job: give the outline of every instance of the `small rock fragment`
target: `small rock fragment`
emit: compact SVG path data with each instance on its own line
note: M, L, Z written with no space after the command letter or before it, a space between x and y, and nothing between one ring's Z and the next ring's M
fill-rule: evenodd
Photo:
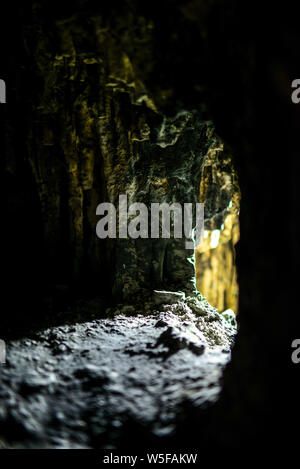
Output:
M165 304L174 304L179 302L180 301L184 301L185 297L185 294L181 292L162 291L154 290L153 294L153 298L154 302L156 305Z

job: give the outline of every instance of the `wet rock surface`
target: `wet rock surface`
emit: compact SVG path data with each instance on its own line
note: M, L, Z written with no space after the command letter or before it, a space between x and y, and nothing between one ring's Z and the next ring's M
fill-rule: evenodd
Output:
M220 390L220 380L224 367L230 358L230 349L234 341L235 328L210 306L193 298L174 304L160 305L159 310L153 308L149 315L141 314L134 308L111 309L109 318L50 328L37 333L31 338L10 341L7 345L7 363L0 368L0 439L2 447L23 448L116 448L129 431L132 438L144 431L158 438L173 434L185 404L197 408L212 404L217 400Z

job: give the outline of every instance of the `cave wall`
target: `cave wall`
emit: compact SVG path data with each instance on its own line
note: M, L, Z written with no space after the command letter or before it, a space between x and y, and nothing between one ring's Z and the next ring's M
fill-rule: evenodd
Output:
M47 281L54 284L91 283L99 294L112 291L113 297L128 301L135 295L157 288L192 290L193 266L185 260L193 255L193 251L185 249L185 240L98 239L95 234L97 204L108 201L118 207L119 194L128 194L128 203L143 202L149 207L152 202L205 202L205 226L209 238L212 230L221 230L220 247L196 255L197 287L220 311L230 307L237 311L237 287L234 250L238 237L233 235L231 226L224 226L229 204L234 198L234 211L238 210L238 186L230 156L230 149L223 146L205 112L205 104L186 103L186 109L176 94L178 84L171 81L165 90L165 66L161 65L157 49L163 29L155 10L149 12L133 2L126 2L122 5L96 7L90 2L81 2L70 10L53 5L34 2L26 8L22 28L23 54L21 58L25 83L34 85L24 90L26 127L20 148L16 149L16 165L21 158L32 176L43 233L43 261L47 271ZM14 173L8 157L7 172ZM176 15L181 16L182 12L176 8ZM194 92L199 93L198 82Z
M238 312L238 288L235 247L239 240L239 226L240 192L237 175L232 162L231 152L219 137L218 144L207 153L203 166L200 187L200 201L205 204L205 227L201 244L195 251L195 272L197 289L204 294L208 301L220 311L228 309Z
M221 2L211 10L208 41L211 58L209 69L210 79L210 108L217 129L222 138L232 146L241 190L240 225L241 237L237 247L237 262L239 286L239 330L230 366L226 370L222 397L209 419L208 441L217 436L222 445L237 450L243 448L247 454L272 456L276 447L275 454L292 455L297 432L293 431L293 416L298 416L297 389L293 379L297 380L298 371L291 363L290 354L292 337L296 336L299 326L295 305L297 301L294 288L297 281L295 275L299 260L299 246L294 243L298 232L298 222L292 214L298 197L294 182L298 179L299 153L299 108L291 102L291 81L300 73L297 46L299 39L297 15L290 2L270 6L249 2ZM285 228L279 229L280 221L290 219ZM281 257L280 246L286 246L287 252ZM289 402L283 397L288 390Z

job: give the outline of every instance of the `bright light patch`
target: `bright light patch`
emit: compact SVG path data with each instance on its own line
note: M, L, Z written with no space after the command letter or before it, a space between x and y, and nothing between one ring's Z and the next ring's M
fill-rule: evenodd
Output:
M220 234L220 230L213 230L211 236L211 237L210 247L213 249L217 247L219 242Z

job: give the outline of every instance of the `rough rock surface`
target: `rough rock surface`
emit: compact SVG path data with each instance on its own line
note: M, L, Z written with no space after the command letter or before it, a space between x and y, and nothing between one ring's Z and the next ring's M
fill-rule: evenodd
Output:
M155 304L159 305L164 303L171 304L177 303L179 301L184 300L185 296L185 294L180 292L176 292L162 291L154 290L153 295L153 299Z
M220 382L223 368L230 358L230 349L233 343L235 330L217 311L205 302L190 298L172 305L160 305L158 311L154 306L150 314L141 314L131 305L124 306L120 309L110 309L108 318L50 328L37 333L33 337L9 342L7 346L7 363L1 366L0 391L0 440L2 447L27 448L117 448L130 430L133 439L143 431L159 439L174 433L182 409L186 406L206 406L216 401L220 391Z
M95 230L97 222L96 207L102 202L109 202L118 207L119 194L128 194L128 204L141 201L149 207L151 203L186 203L205 202L207 231L222 230L229 201L238 202L238 188L231 160L231 150L224 146L202 105L185 106L175 99L173 80L164 80L163 75L176 65L174 75L185 69L186 60L175 52L182 44L182 33L189 44L190 25L161 40L160 10L153 18L149 10L130 1L116 9L101 3L92 7L88 1L79 1L70 11L34 2L29 7L22 26L22 46L16 62L22 61L19 83L35 83L30 92L27 88L19 92L22 98L11 119L18 115L21 103L24 109L22 138L6 137L9 149L7 172L17 188L18 197L12 190L10 211L12 222L24 210L27 224L28 210L19 188L27 184L36 205L28 204L32 210L37 242L27 240L35 253L37 243L41 245L37 271L43 271L49 282L69 285L74 282L89 287L93 284L95 291L127 301L142 289L162 288L191 291L190 279L194 274L193 268L185 260L193 253L185 248L185 239L98 239ZM197 259L197 287L219 311L231 307L235 312L237 303L233 237L230 229L226 240L220 237L221 247L200 253ZM182 18L190 15L177 6L168 9L168 18ZM197 96L204 94L203 83L197 80ZM184 73L181 79L188 80L188 89L194 73ZM165 59L161 59L161 49L169 42L175 41L165 51ZM43 282L43 275L37 275L37 280ZM185 61L180 67L177 59ZM23 165L27 170L25 179Z

